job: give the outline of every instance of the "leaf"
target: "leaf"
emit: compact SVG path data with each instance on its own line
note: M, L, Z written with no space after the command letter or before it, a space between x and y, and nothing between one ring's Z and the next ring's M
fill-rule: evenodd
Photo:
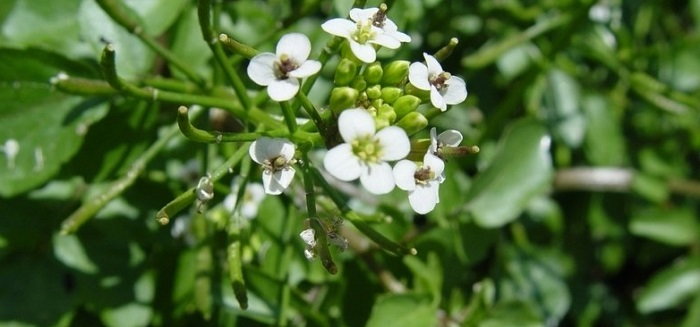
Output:
M583 98L582 106L587 121L584 147L586 157L591 164L601 166L622 166L626 161L625 143L618 119L614 116L612 107L610 101L600 95L591 95Z
M212 52L204 41L200 32L196 8L189 8L178 22L175 29L174 38L172 44L172 50L174 54L180 58L186 58L189 66L193 68L197 72L204 76L210 76L212 69L208 62L212 56ZM171 67L171 70L176 76L185 77L180 71Z
M645 314L668 309L673 308L685 302L692 296L696 295L700 287L700 260L696 258L684 260L655 274L640 293L636 303L637 308L640 312Z
M544 101L543 105L547 110L546 114L548 120L554 131L555 136L561 139L570 147L577 148L583 140L586 122L580 111L580 87L577 81L563 71L556 69L552 69L547 76L547 87L544 93Z
M490 165L474 180L471 188L465 197L468 202L467 208L479 226L493 228L502 226L518 217L530 200L546 191L552 179L552 164L549 149L551 141L544 128L539 124L531 120L520 120L513 124L506 133L500 144Z
M18 152L12 158L3 152L0 162L0 195L12 196L26 191L41 184L53 176L60 169L61 165L74 155L83 142L83 137L91 125L106 115L107 107L99 101L66 95L54 90L48 83L49 78L60 72L62 67L52 66L53 63L41 62L39 57L34 57L32 51L0 50L0 71L4 77L0 77L0 101L4 104L0 109L0 144L5 144L10 140L17 142Z
M87 255L78 237L74 235L54 235L53 240L54 254L57 259L67 266L88 274L96 273L98 270L97 266L93 263Z
M689 245L698 240L699 234L699 229L694 212L686 208L670 209L653 208L634 215L629 225L630 232L635 235L647 238L670 245L677 246L682 246Z
M125 4L130 7L140 16L144 26L143 27L147 34L157 36L161 34L174 23L189 0L124 0Z
M438 255L434 252L429 252L425 263L415 256L404 256L404 262L412 272L414 277L414 289L418 292L431 295L433 305L436 306L440 303L441 297L443 272Z
M488 317L482 321L478 326L481 327L536 327L545 326L544 324L537 316L534 309L529 303L519 302L509 302L507 303L501 303L495 306L489 313Z
M436 308L431 306L431 302L428 296L422 296L414 294L407 293L403 294L389 294L380 296L374 305L368 322L366 326L371 327L399 326L406 327L426 327L435 326L437 322Z

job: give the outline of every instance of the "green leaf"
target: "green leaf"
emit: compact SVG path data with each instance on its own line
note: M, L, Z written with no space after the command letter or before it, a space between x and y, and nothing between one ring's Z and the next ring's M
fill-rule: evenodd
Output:
M97 266L91 261L77 236L73 235L54 235L53 240L54 254L56 258L67 266L88 274L96 273L98 270Z
M530 200L546 191L552 179L552 163L549 151L550 139L545 130L541 125L531 120L521 120L513 124L506 133L500 144L489 166L474 180L471 188L465 197L468 202L467 208L479 226L494 228L502 226L518 217Z
M440 303L441 297L443 271L438 257L435 252L428 253L426 262L422 262L417 256L404 256L404 262L412 272L414 277L414 289L418 292L431 295L433 305L436 306Z
M629 225L630 232L635 235L648 238L663 243L676 246L682 246L689 245L698 240L699 234L699 227L694 212L687 208L669 209L653 208L634 215Z
M636 302L637 309L642 313L646 314L667 309L673 308L685 302L692 296L696 295L700 287L700 260L696 259L689 259L682 261L655 274L648 283L646 287L641 291Z
M530 304L522 302L510 302L506 303L501 303L495 306L489 313L488 317L478 324L479 327L537 327L544 326L544 323L538 318L534 309Z
M688 312L685 317L681 326L684 327L691 327L700 326L700 296L695 296L695 298L689 306Z
M212 52L204 41L200 32L196 8L189 8L182 16L176 25L172 48L173 53L180 58L186 58L188 65L193 68L197 72L204 76L210 76L212 69L208 62L212 56ZM171 70L176 76L185 77L180 71L171 67Z
M429 297L408 293L404 294L389 294L380 296L377 300L373 308L368 322L366 326L371 327L400 326L405 327L422 327L435 326L437 322L436 308L432 307Z
M547 118L554 131L556 137L561 139L570 147L574 148L579 146L583 140L586 122L580 111L580 87L577 81L563 71L556 69L552 69L547 76L547 87L544 94L544 101L543 105L547 110Z
M0 143L5 144L10 140L16 141L19 148L15 157L11 158L4 154L0 157L0 195L12 196L28 190L41 184L53 176L65 161L72 157L82 144L84 136L90 125L102 118L106 113L107 107L99 101L66 95L54 90L47 81L62 69L33 56L31 51L0 50L0 71L5 77L0 79L0 101L4 104L0 109Z
M586 128L584 148L586 157L591 164L595 165L604 166L608 165L615 166L620 166L626 162L625 142L618 119L614 115L612 105L607 99L600 95L591 95L583 98L582 105L587 123Z
M140 16L147 34L157 36L161 34L174 23L189 0L124 0L125 4L133 9Z

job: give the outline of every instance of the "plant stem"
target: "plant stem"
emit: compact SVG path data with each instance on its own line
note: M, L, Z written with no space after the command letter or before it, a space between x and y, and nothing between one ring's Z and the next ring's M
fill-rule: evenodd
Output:
M321 134L322 135L327 136L326 124L325 123L316 107L313 104L303 92L299 92L297 95L297 99L298 99L305 110L314 123Z
M258 50L247 45L243 44L227 35L228 34L220 33L218 38L223 47L233 52L242 56L247 59L251 59L260 52Z
M304 186L306 194L306 199L307 211L309 216L310 226L314 231L316 242L315 249L320 259L323 266L329 273L333 274L337 273L337 267L333 261L328 248L327 233L319 219L317 213L312 169L307 155L304 151L303 156L303 163L302 168L304 180Z
M292 134L296 131L297 127L296 118L294 113L292 110L288 101L281 101L280 104L286 124L291 135Z

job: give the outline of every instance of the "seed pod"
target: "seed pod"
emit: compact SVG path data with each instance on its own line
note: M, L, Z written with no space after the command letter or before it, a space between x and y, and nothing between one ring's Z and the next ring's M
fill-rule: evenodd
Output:
M382 85L397 85L403 81L407 76L410 63L409 61L402 60L398 60L390 63L384 67L384 73L382 79Z
M420 113L416 112L410 112L396 123L396 125L404 129L406 133L410 136L420 131L425 128L428 124L428 119Z
M334 84L337 86L346 86L350 84L357 75L358 65L353 61L344 57L337 65L334 80Z
M400 119L406 115L410 113L415 111L420 104L422 100L417 97L412 95L405 95L398 98L393 104L394 109L398 118Z
M341 112L346 109L355 107L356 103L359 93L359 91L353 88L349 87L335 87L331 92L329 104L329 108L338 116Z

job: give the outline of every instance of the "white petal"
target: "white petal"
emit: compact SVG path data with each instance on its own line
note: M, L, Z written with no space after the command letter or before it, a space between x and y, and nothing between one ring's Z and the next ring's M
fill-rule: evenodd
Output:
M431 86L429 79L428 70L427 66L422 63L414 62L409 67L409 82L414 86L419 89L426 90L430 90Z
M327 21L321 25L323 30L330 34L346 38L350 38L352 34L356 29L356 24L348 19L336 18Z
M452 147L454 147L459 146L463 139L462 135L459 131L451 129L443 132L438 136L437 135L437 140L442 144Z
M284 157L287 161L291 160L294 156L295 152L295 144L290 141L287 139L275 139L280 145L278 151L275 147L275 156L279 156L280 155Z
M366 9L354 8L349 11L349 16L353 21L357 22L361 20L365 20L372 19L374 15L378 12L379 8L368 8Z
M442 111L446 111L446 105L444 100L442 96L439 92L436 87L432 86L431 87L430 92L430 96L431 102L434 107L439 109Z
M416 188L415 177L414 177L417 167L417 166L413 161L407 160L402 160L397 162L393 169L393 174L395 181L396 185L401 189L407 191L412 191Z
M257 216L259 204L255 203L246 202L240 207L241 214L244 218L248 219L252 219L256 217Z
M376 52L373 46L369 43L361 44L353 40L349 40L350 46L353 53L358 59L366 63L373 63L376 59Z
M411 42L411 37L408 35L402 32L398 31L395 31L391 32L386 32L384 33L396 39L400 42Z
M237 201L236 196L237 198L237 193L229 193L225 198L223 202L223 205L226 210L230 213L232 213L235 207Z
M368 41L371 43L378 44L387 48L391 49L395 49L399 48L401 44L400 41L393 37L389 35L382 32L375 35L375 37L371 40Z
M438 157L429 152L424 155L423 162L423 164L431 169L431 171L435 173L436 177L441 176L444 170L445 165L443 161Z
M252 182L247 184L247 194L250 196L249 201L257 206L264 199L265 195L264 189L262 185L259 183L252 183Z
M271 174L267 172L263 173L263 185L267 194L277 195L282 193L291 183L295 174L295 168L289 167L284 169L277 171Z
M311 43L306 35L299 33L291 33L283 36L279 41L276 47L276 54L278 58L284 55L289 56L295 63L300 64L304 62L308 59L311 49Z
M299 81L295 78L289 78L281 80L275 80L270 83L267 89L268 94L272 100L279 102L282 101L286 101L291 99L295 96L299 89Z
M415 212L419 214L426 214L433 210L438 202L438 198L436 189L438 184L430 184L425 185L418 185L415 190L409 193L409 203Z
M274 64L278 58L274 54L270 53L261 53L252 58L247 68L247 73L251 80L257 84L262 86L266 86L276 79L274 71Z
M259 164L263 164L261 163L267 158L265 157L266 153L265 153L260 145L260 141L264 139L269 139L265 137L262 137L257 140L251 143L251 144L249 148L249 154L252 160Z
M468 95L465 81L461 78L456 76L452 76L446 83L446 90L443 91L443 97L446 104L453 105L458 104L464 101Z
M375 136L379 141L381 148L381 160L391 161L403 159L410 151L410 141L404 130L396 126L389 126L379 131Z
M427 65L429 74L434 75L439 74L443 72L443 70L439 62L432 56L426 53L423 54Z
M309 228L304 230L299 234L299 235L305 243L311 247L314 247L316 244L315 236L315 232L313 229Z
M342 112L338 119L338 126L341 136L345 142L351 142L359 137L367 136L371 136L375 134L376 128L375 130L374 120L370 113L363 109L347 109Z
M362 166L358 158L352 153L351 144L343 143L328 151L324 158L324 168L333 176L343 181L351 181L360 177L362 170Z
M304 78L315 74L319 72L322 66L319 61L311 60L307 60L296 69L290 72L289 71L289 76L295 78Z
M439 138L436 136L436 128L434 127L432 127L430 131L430 144L429 151L432 152L436 152L437 150Z
M281 138L275 138L261 137L252 143L249 149L249 153L251 157L256 163L261 164L266 160L272 159L282 155L286 160L290 160L293 157L295 149L295 145L287 139Z
M364 188L371 193L376 194L385 194L390 192L395 186L392 169L388 163L384 162L369 165L365 168L360 177L360 181Z

